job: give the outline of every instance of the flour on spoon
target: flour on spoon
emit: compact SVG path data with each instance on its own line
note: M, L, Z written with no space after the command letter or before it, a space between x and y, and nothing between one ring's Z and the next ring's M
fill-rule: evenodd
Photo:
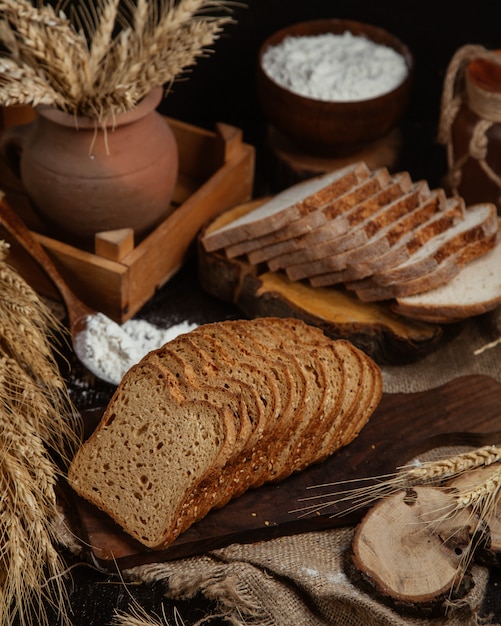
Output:
M150 351L158 348L179 335L190 331L195 328L198 324L183 322L166 329L160 328L145 320L137 319L128 320L121 326L100 312L88 317L86 330L78 335L76 339L79 356L85 366L97 377L117 386L128 369L137 363Z

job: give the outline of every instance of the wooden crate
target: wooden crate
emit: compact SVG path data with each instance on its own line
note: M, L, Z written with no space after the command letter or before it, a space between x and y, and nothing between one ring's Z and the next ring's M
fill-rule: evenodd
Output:
M7 202L23 217L36 237L48 252L74 292L87 304L121 323L133 316L153 295L158 288L164 284L179 270L192 247L192 243L203 224L223 211L251 198L254 178L255 151L253 147L243 142L242 131L226 124L217 124L214 132L166 117L175 135L179 149L179 175L173 199L175 210L147 237L135 244L131 229L98 234L93 250L86 250L56 239L46 232L36 216L22 187L5 165L0 170L0 188L5 194ZM1 231L0 236L11 242L10 263L15 266L28 282L44 295L55 296L54 286L5 232ZM5 111L2 119L4 128L10 126Z

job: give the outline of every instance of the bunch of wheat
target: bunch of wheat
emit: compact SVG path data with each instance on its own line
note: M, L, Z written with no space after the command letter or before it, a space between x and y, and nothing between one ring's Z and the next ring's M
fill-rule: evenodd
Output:
M80 439L78 423L55 359L52 339L60 324L38 296L6 262L8 246L0 240L0 610L0 623L8 626L15 623L23 625L50 623L43 606L53 606L64 622L66 602L63 580L64 565L55 546L53 524L59 516L55 492L57 477Z
M35 7L30 0L0 0L0 40L6 51L0 58L0 105L27 104L31 105L48 104L76 116L85 116L100 122L132 108L154 87L168 86L200 57L207 53L231 18L228 12L230 3L224 0L99 0L86 4L82 1L74 5L69 18L59 9L40 3ZM226 9L226 14L213 18L206 13L211 9Z

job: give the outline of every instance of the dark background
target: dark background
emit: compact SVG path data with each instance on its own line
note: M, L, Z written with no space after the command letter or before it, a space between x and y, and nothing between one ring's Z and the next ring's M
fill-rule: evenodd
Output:
M288 24L317 18L344 18L363 21L387 29L407 44L413 53L415 62L415 77L410 106L402 123L403 135L402 166L409 171L413 179L425 178L433 185L438 184L445 171L445 150L435 142L443 80L450 59L457 49L468 43L480 44L488 48L501 48L501 2L482 0L466 4L448 1L379 0L250 0L234 7L235 23L226 27L223 35L207 58L200 59L174 86L160 108L166 115L212 130L217 122L224 122L242 129L245 141L257 147L256 194L264 190L268 182L264 159L267 123L260 109L255 90L255 74L257 54L261 43L275 31ZM128 608L131 593L144 607L161 612L162 585L131 587L127 591L120 581L82 565L74 569L70 594L75 625L89 626L109 623L114 607ZM186 266L158 298L178 303L182 308L201 307L205 312L218 305L207 300L193 300L193 272ZM178 604L185 623L190 624L215 608L199 597L190 602ZM492 588L501 583L499 570L492 573ZM485 614L494 608L495 594L486 601ZM166 603L167 615L173 624L172 603Z
M343 18L362 21L387 29L407 44L414 56L415 64L414 86L408 111L403 121L405 164L415 179L425 177L433 184L438 183L444 168L444 150L435 143L444 75L454 52L465 44L474 43L493 49L501 46L501 3L482 0L466 4L451 1L429 0L416 1L366 0L251 0L234 7L235 24L229 25L209 56L200 60L178 81L160 108L168 115L210 129L219 121L242 128L245 140L258 147L258 174L262 155L261 150L265 142L266 122L261 112L255 89L255 73L258 50L263 41L275 31L289 24L318 18Z

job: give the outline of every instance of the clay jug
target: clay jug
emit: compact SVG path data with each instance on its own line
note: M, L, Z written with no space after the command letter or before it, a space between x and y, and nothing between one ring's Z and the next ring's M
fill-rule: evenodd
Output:
M488 51L478 46L465 46L456 53L451 62L445 79L442 105L441 140L447 145L448 171L446 183L450 191L463 197L466 203L491 202L497 205L498 213L501 213L501 54L497 51Z
M98 232L132 227L137 238L149 232L172 211L171 200L178 174L178 152L175 138L167 122L155 109L162 99L162 88L157 88L144 98L133 110L116 116L103 129L92 119L73 116L48 106L37 106L35 120L29 124L10 128L2 136L1 148L8 163L21 180L24 188L36 211L51 234L71 242L90 243Z

